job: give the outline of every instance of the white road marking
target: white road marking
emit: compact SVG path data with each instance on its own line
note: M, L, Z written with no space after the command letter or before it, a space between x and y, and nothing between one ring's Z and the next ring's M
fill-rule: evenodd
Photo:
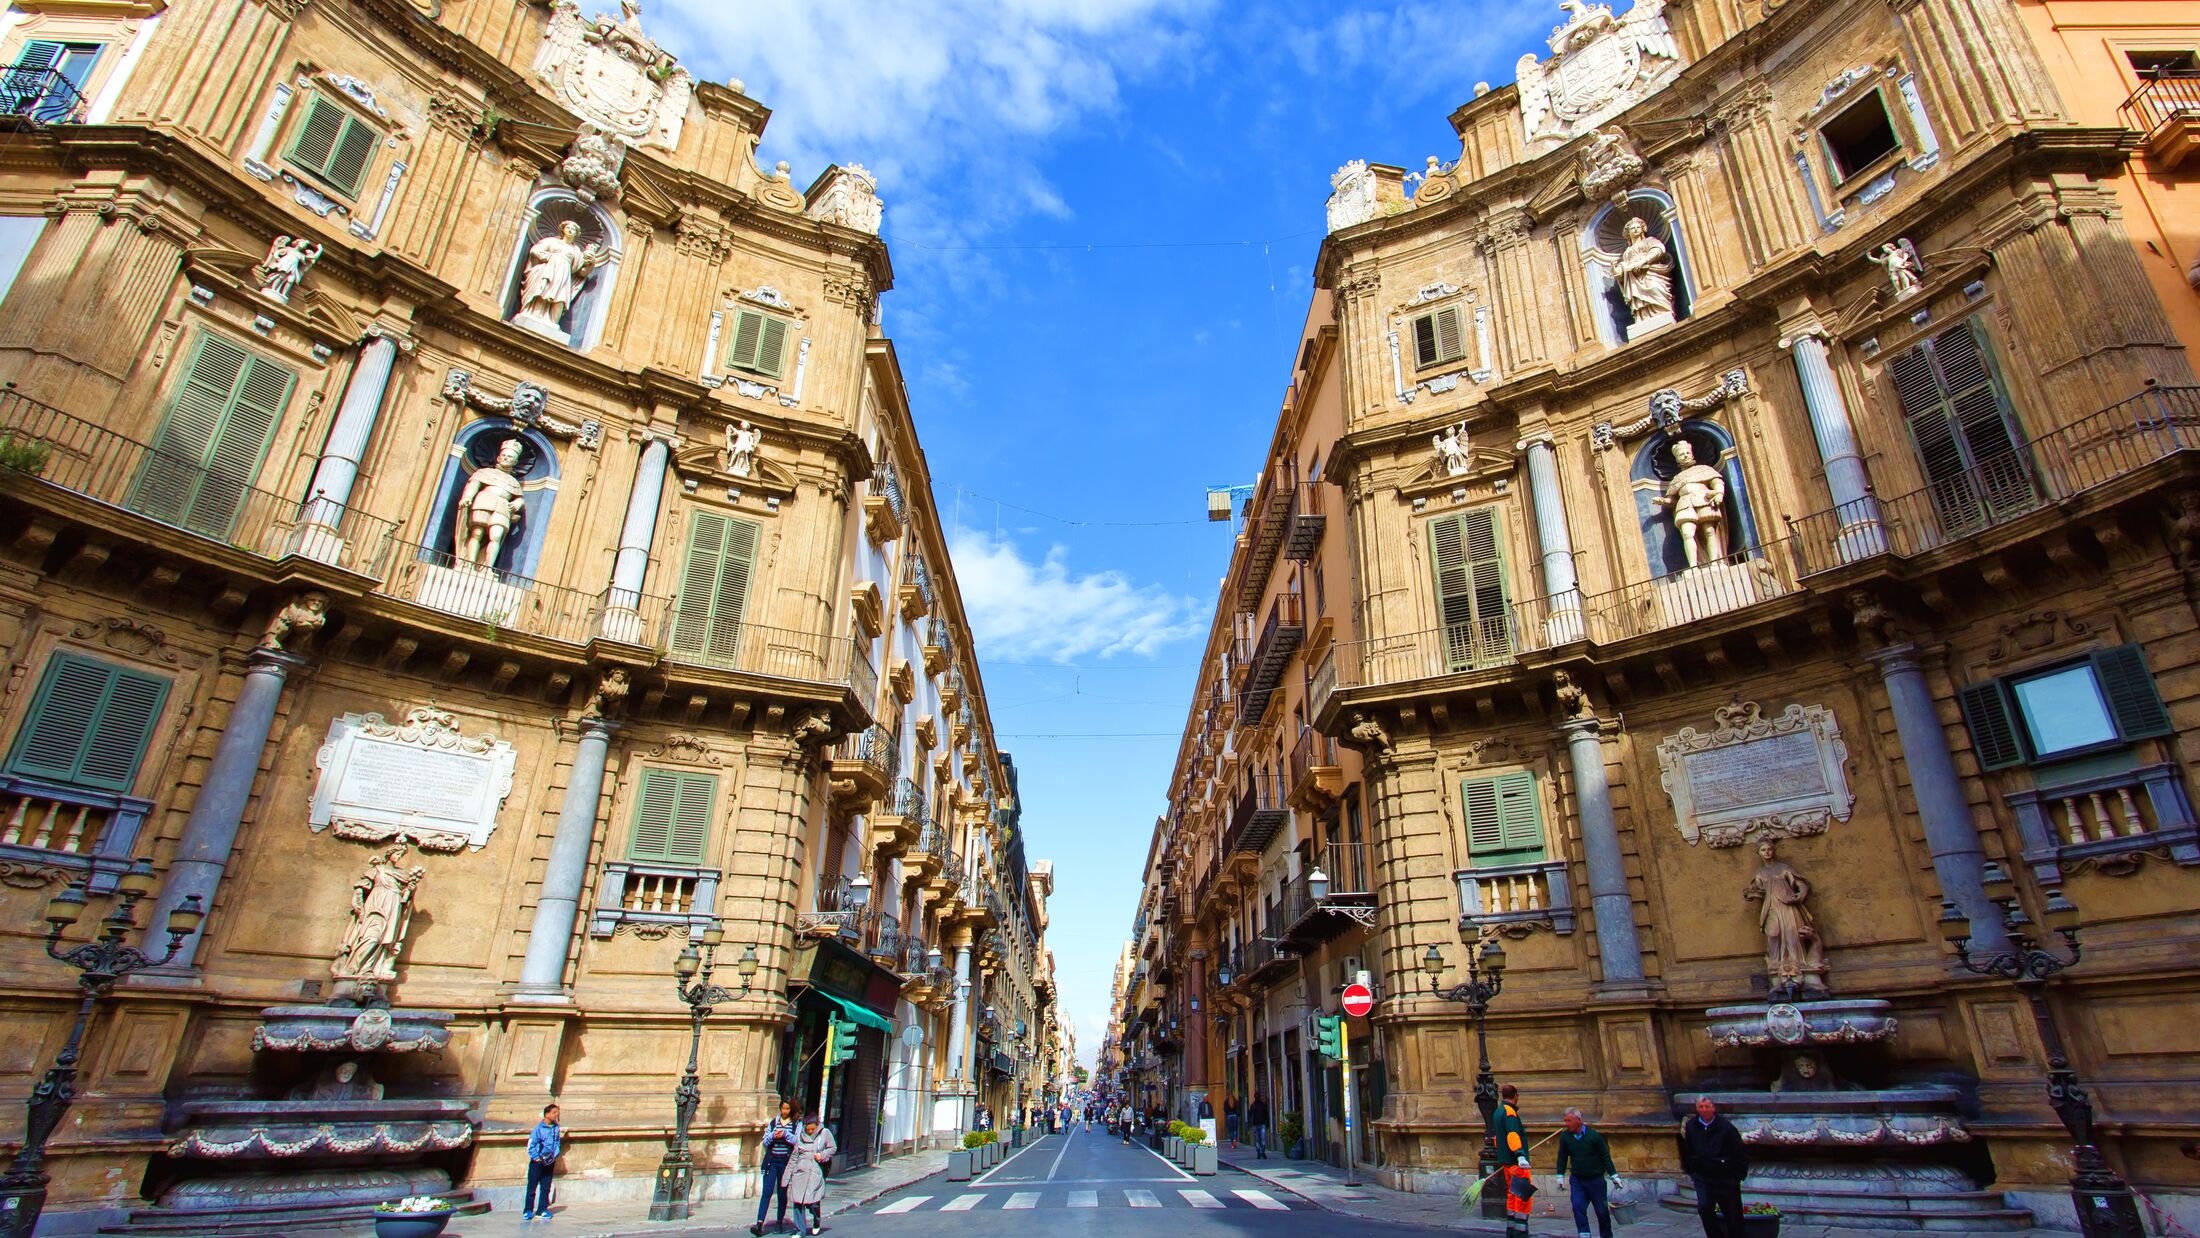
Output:
M1001 1163L975 1178L971 1183L973 1187L984 1185L995 1175L1005 1170L1017 1159L1037 1146L1038 1140L1008 1154Z
M1216 1209L1225 1208L1225 1204L1207 1191L1196 1189L1180 1189L1179 1193L1194 1209Z
M1233 1192L1239 1197L1251 1203L1257 1208L1267 1210L1289 1210L1289 1205L1277 1200L1259 1189L1237 1189Z
M1094 1190L1078 1190L1069 1192L1068 1201L1068 1208L1094 1208L1098 1206L1098 1192Z
M1072 1130L1064 1137L1062 1146L1049 1170L1047 1177L1047 1181L1053 1181L1063 1158L1075 1136L1076 1131Z
M940 1211L948 1212L969 1211L987 1197L981 1192L960 1195L942 1206Z
M1195 1176L1184 1172L1171 1161L1160 1153L1142 1143L1136 1143L1132 1145L1146 1152L1170 1170L1173 1177L1168 1180L1186 1181L1196 1181Z
M1011 1195L1004 1205L1005 1210L1029 1210L1035 1208L1041 1196L1039 1192L1016 1192Z
M906 1197L877 1210L877 1214L881 1215L906 1213L914 1210L929 1201L932 1197L928 1195Z
M1128 1205L1134 1208L1156 1208L1161 1206L1159 1201L1152 1191L1141 1190L1126 1190L1125 1194Z

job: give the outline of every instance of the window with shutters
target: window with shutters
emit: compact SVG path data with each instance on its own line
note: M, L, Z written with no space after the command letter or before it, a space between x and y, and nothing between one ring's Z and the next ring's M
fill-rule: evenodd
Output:
M1461 797L1466 828L1469 854L1475 867L1489 867L1543 861L1546 857L1546 843L1540 801L1533 774L1523 770L1462 780Z
M717 784L715 775L650 767L642 771L627 849L628 860L681 865L701 865L707 852Z
M743 614L753 572L759 530L757 525L715 512L695 508L692 514L687 550L674 610L670 649L673 656L729 667L742 666Z
M1425 369L1460 361L1466 356L1460 307L1451 306L1416 316L1411 324L1416 369Z
M1907 424L1942 535L1948 538L1963 536L2033 509L2039 502L2028 460L1981 322L1974 315L1891 357L1885 371Z
M1509 662L1512 654L1501 514L1494 505L1432 518L1427 527L1439 620L1440 673L1451 673Z
M725 363L729 370L776 380L785 377L787 358L797 325L791 319L757 310L743 309L736 313Z
M297 384L296 372L211 332L200 336L171 405L134 480L126 506L148 517L218 539L229 539L246 504L275 429Z
M170 679L67 651L51 655L26 717L9 750L5 770L11 775L128 795L134 785L171 686Z
M2138 740L2171 734L2171 724L2140 645L2124 645L2094 651L2079 659L1967 686L1959 691L1959 700L1981 767L1989 771L2029 764L2045 764L2125 746Z
M26 41L5 74L0 74L0 115L26 116L42 124L81 123L88 107L89 80L106 46L100 42L34 38Z
M345 104L313 87L305 90L283 158L286 163L344 199L356 201L361 194L372 159L384 136L378 127Z

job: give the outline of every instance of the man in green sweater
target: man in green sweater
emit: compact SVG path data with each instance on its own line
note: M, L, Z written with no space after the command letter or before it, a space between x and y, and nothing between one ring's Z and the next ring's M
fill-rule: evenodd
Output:
M1568 1186L1578 1238L1590 1238L1588 1215L1593 1205L1602 1238L1612 1238L1613 1230L1607 1192L1608 1180L1617 1176L1605 1136L1587 1125L1579 1108L1568 1108L1564 1115L1564 1129L1557 1137L1556 1170L1562 1184Z

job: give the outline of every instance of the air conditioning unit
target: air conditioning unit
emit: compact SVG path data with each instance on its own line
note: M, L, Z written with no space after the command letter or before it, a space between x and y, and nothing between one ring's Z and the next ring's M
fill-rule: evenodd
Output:
M1366 974L1362 964L1362 959L1356 956L1349 956L1342 961L1340 987L1356 982L1363 982Z

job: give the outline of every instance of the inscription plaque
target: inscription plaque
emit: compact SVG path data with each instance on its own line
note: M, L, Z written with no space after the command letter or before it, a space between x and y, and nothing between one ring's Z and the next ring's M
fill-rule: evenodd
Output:
M1823 833L1833 820L1848 820L1854 800L1844 777L1847 752L1832 712L1824 707L1792 704L1776 718L1765 718L1759 705L1745 702L1716 710L1717 727L1707 732L1690 727L1666 738L1658 747L1662 784L1674 803L1678 825L1688 842L1704 841L1715 847L1735 847L1755 835L1779 838Z
M447 852L482 848L495 827L497 814L512 786L516 752L492 734L465 736L453 714L427 707L411 709L402 723L390 723L379 714L345 715L334 721L317 760L320 772L308 822L315 832L333 828L339 836L364 841L406 840L426 850Z

